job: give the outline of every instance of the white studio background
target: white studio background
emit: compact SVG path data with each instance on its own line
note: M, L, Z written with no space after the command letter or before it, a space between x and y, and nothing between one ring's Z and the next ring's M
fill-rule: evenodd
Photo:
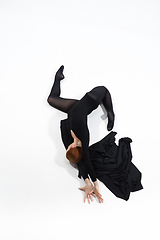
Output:
M0 240L29 240L92 239L143 239L147 237L155 240L159 239L159 223L158 218L160 211L159 141L160 128L159 123L159 106L160 98L159 93L160 67L160 0L46 0L0 0L0 128ZM116 141L123 137L130 137L133 141L132 145L133 162L142 173L143 190L131 194L129 202L117 198L100 182L100 191L104 199L104 203L100 204L95 200L92 204L83 203L83 193L77 188L84 185L84 181L77 178L77 171L69 165L65 157L65 150L61 141L59 123L66 115L50 107L46 100L51 88L55 72L63 63L65 78L62 82L62 96L79 99L88 91L98 85L104 85L111 91L116 117L115 126L113 130L117 132ZM100 107L89 116L89 126L91 133L91 143L98 141L108 133L106 129L107 120L103 121L100 117L103 113Z

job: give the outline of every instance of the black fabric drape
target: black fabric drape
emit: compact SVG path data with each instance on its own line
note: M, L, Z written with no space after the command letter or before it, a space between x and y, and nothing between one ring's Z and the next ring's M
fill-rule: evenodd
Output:
M101 140L94 144L89 147L89 152L91 161L97 177L100 181L104 183L107 188L116 196L125 200L128 200L131 192L137 191L143 189L141 182L141 173L135 166L132 162L132 155L130 143L133 141L129 138L120 138L118 146L115 142L115 136L117 133L112 131L106 136ZM67 149L69 145L73 142L71 135L67 127L67 119L61 121L61 132L62 140L64 144L66 149ZM81 175L84 179L88 177L88 174L82 159L77 165L79 172L78 176L81 177Z
M121 138L119 141L118 147L115 142L115 138L116 132L111 132L100 141L90 146L90 157L94 168L96 173L96 177L105 184L106 187L114 194L118 197L123 199L128 200L131 192L137 191L143 188L141 182L141 173L135 166L132 162L132 155L130 143L133 141L129 138Z

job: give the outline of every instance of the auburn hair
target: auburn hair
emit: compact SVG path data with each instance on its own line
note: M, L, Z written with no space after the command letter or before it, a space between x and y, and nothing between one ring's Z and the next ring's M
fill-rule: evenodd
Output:
M72 148L66 153L66 157L70 162L77 163L82 159L82 147L74 147L76 148Z

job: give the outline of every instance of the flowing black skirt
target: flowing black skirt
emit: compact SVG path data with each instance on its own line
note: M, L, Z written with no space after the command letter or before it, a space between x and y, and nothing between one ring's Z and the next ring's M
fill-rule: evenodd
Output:
M121 138L117 146L115 142L115 138L116 132L111 132L100 141L90 146L90 158L96 173L96 177L105 184L106 187L114 194L118 197L128 201L131 192L137 191L143 189L141 182L141 173L132 162L132 154L130 144L133 141L129 138Z

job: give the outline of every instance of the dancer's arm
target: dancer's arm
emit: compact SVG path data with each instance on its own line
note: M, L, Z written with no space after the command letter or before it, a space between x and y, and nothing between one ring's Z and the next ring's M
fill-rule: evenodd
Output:
M92 164L90 160L89 152L89 148L87 144L83 141L82 143L83 155L83 161L86 168L87 172L89 175L93 183L94 182L98 179L96 179L96 175Z
M83 160L81 160L81 161L77 163L77 166L79 171L78 176L79 178L83 177L84 181L86 178L89 178L86 168L83 162Z
M99 203L103 203L102 195L99 192L99 187L96 177L94 169L91 161L90 160L89 151L89 147L87 146L84 147L83 142L82 144L83 150L83 154L84 164L90 177L91 177L91 179L94 185L92 190L89 193L87 192L87 197L88 195L89 194L94 196L95 195L98 199ZM88 190L88 186L86 189L86 191ZM83 165L83 161L81 161L82 163ZM82 190L84 189L79 189ZM85 196L86 198L86 193ZM86 179L85 180L86 182Z

